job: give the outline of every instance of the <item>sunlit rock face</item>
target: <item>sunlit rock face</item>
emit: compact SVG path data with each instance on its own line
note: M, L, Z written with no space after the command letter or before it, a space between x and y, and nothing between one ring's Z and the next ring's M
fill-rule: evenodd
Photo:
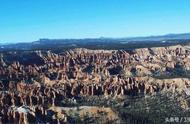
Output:
M21 59L17 53L10 53L7 55L1 55L1 63L0 74L2 78L0 85L1 90L8 90L12 91L16 90L22 92L30 92L30 87L37 87L39 88L42 84L44 87L56 85L58 88L60 84L62 88L71 91L70 95L80 94L88 95L101 94L109 94L109 87L110 91L113 86L114 87L110 94L120 94L119 92L125 92L125 89L129 89L136 86L131 85L142 83L140 84L146 85L145 81L136 79L135 77L149 77L158 74L165 73L169 73L173 69L178 68L186 70L189 70L190 66L189 61L190 60L189 49L187 46L170 46L172 47L149 48L137 49L130 53L123 50L122 51L108 50L90 50L81 48L68 51L58 54L53 53L50 51L45 52L39 51L35 51L28 54L26 53L21 56L26 57ZM28 62L24 63L23 59L28 60L34 57L33 61ZM39 58L42 61L39 65ZM117 90L114 89L119 89L118 90L118 93L115 93ZM15 56L11 59L10 61L11 56ZM130 80L134 80L133 82Z
M5 54L1 54L0 63L0 122L7 122L22 123L39 122L39 117L42 122L62 122L66 121L66 118L59 119L55 118L56 114L48 110L48 106L60 106L60 101L66 98L72 98L80 96L99 96L112 97L146 95L150 95L158 93L163 93L167 91L176 92L181 92L185 91L188 95L188 88L190 85L190 80L184 74L190 70L190 48L187 46L170 46L172 47L149 48L138 49L134 50L130 53L124 50L90 50L81 48L72 50L57 54L50 51L32 51L21 54L16 52Z

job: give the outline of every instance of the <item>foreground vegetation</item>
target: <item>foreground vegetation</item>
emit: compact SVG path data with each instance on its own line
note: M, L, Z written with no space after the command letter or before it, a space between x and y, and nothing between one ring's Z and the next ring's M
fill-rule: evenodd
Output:
M179 120L181 121L180 123L185 123L185 119L190 116L190 111L188 105L189 107L190 98L182 94L177 93L173 94L169 92L162 94L157 94L150 96L142 96L128 97L116 98L112 97L106 98L100 96L98 97L80 97L73 102L73 100L66 99L62 101L62 105L66 107L75 107L73 106L80 108L80 106L91 106L106 107L110 107L119 117L119 119L120 123L129 124L154 124L169 123L167 119L177 118L180 120L175 119L173 123L179 123ZM70 117L70 121L80 123L101 123L103 115L96 117L89 116L88 112L84 117L80 118L78 114L72 115L71 112L68 116ZM104 120L104 123L116 123L119 121L117 120L108 120L105 122ZM106 115L105 111L102 114Z

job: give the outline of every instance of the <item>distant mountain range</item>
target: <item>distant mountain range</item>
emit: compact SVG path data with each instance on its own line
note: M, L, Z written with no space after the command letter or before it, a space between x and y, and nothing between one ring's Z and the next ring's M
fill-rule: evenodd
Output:
M123 40L132 41L156 41L171 40L175 40L180 39L178 40L185 39L190 39L190 33L185 33L181 34L169 34L165 35L155 36L141 37L136 37L126 38L122 38Z
M53 41L51 40L58 42L78 42L83 41L92 42L97 41L95 42L104 41L110 41L117 40L117 41L119 40L124 41L122 40L126 41L130 41L128 42L133 41L156 41L171 40L175 40L180 39L178 40L186 39L190 39L190 33L185 33L181 34L169 34L165 35L153 36L135 37L131 37L121 38L111 38L103 37L97 38L93 38L77 39L41 39L38 41L35 42L46 43L49 41Z
M100 49L100 48L105 49L109 48L109 49L113 48L114 49L118 49L122 48L123 49L131 47L134 47L134 44L136 44L135 48L136 47L140 45L143 46L144 43L148 44L152 44L151 46L155 44L161 44L161 46L168 45L189 43L190 41L190 33L185 33L181 34L170 34L158 36L138 37L117 38L107 38L103 37L99 38L95 38L77 39L41 39L37 41L31 42L21 43L17 43L1 44L0 47L0 51L9 50L25 50L44 49L66 49L82 47L86 48L97 49L97 48Z

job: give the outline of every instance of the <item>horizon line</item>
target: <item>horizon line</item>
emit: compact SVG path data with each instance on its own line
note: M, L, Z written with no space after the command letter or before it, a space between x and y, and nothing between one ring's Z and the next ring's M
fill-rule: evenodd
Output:
M5 43L9 44L24 43L30 43L42 40L78 40L93 39L120 39L127 38L125 39L129 38L127 39L132 38L139 38L154 37L166 36L173 35L183 35L190 34L190 32L184 32L186 33L182 32L184 33L172 33L160 34L144 35L128 36L124 37L126 36L116 37L107 37L103 36L95 37L91 37L75 38L38 38L37 40L27 41L0 41L0 44L7 44Z

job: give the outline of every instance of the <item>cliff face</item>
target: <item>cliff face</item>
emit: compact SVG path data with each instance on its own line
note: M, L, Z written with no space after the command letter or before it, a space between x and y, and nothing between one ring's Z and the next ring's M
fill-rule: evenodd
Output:
M41 51L34 51L30 52L23 57L19 57L21 54L15 53L1 54L0 69L0 75L1 79L0 86L0 117L2 122L19 122L28 123L37 121L36 116L46 121L53 122L64 121L67 119L55 119L54 116L49 116L47 105L54 106L60 106L60 101L66 98L72 98L78 96L103 96L107 97L111 96L120 97L124 96L149 95L168 91L175 92L184 92L188 94L188 88L190 85L190 80L185 77L179 77L164 79L155 78L164 75L172 76L174 69L186 71L190 70L190 48L187 46L173 46L168 47L136 49L132 53L122 50L118 51L112 50L101 50L75 49L63 53L57 54L50 51L43 52ZM28 106L24 108L23 106Z

